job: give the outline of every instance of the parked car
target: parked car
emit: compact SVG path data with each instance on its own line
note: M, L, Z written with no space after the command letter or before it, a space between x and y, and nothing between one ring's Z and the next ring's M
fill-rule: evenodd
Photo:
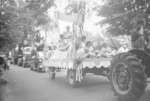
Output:
M19 55L17 61L17 65L19 66L23 66L23 54L21 55Z
M20 47L19 49L14 49L11 51L9 53L8 59L9 59L11 64L18 65L22 65L23 51Z
M45 69L43 65L43 59L37 52L36 56L34 56L32 57L32 61L30 69L36 71L41 72L45 72Z
M30 69L34 71L41 72L45 72L45 70L42 64L43 60L43 59L36 57L32 60L32 61Z
M31 55L32 51L32 47L25 47L23 51L23 67L30 67L31 62L32 58L32 53Z

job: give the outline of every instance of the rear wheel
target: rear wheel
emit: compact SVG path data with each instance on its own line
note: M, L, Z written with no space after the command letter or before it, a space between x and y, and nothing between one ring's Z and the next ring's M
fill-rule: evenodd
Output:
M26 66L26 60L23 60L23 61L22 65L24 69Z
M19 59L17 64L18 66L22 66L22 60Z
M129 53L122 53L114 57L111 64L110 78L112 87L115 93L119 98L122 101L137 101L142 95L143 94L146 87L146 76L144 72L144 67L136 56L133 55Z

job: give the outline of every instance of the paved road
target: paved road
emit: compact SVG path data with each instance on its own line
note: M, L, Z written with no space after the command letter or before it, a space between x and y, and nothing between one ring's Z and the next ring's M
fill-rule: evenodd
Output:
M5 95L6 101L117 101L117 98L114 96L108 81L104 78L102 77L98 77L89 75L87 76L85 81L81 86L80 88L71 88L68 84L65 78L65 74L63 73L57 73L57 76L55 81L53 81L49 80L48 75L45 73L38 73L31 71L28 69L15 66L11 66L11 67L10 71L7 72L5 77L8 81L8 83L6 87ZM140 101L149 101L150 97L150 91L148 88L150 88L150 86L148 86L146 92Z

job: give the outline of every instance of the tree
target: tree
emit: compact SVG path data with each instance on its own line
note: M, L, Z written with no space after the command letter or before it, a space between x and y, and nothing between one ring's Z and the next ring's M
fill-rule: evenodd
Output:
M34 27L37 26L41 26L47 24L47 23L49 20L47 15L46 12L53 4L53 0L26 0L26 2L24 2L21 0L1 0L0 3L0 40L0 50L4 50L5 52L6 48L8 50L13 47L17 44L22 42L22 41L28 33L29 34L34 34ZM20 2L21 1L23 2ZM12 47L9 47L10 46Z
M150 19L149 15L150 11L150 1L148 0L108 0L108 2L104 5L100 8L102 9L97 10L99 15L105 17L105 20L101 21L100 24L109 25L109 27L107 29L108 33L110 33L112 35L121 35L125 34L130 35L136 32L137 31L139 31L139 27L143 26L144 30L148 32L150 28Z
M24 19L23 23L27 23L25 22L29 21L29 24L26 24L32 26L30 27L31 29L29 30L33 30L32 31L32 35L35 39L36 35L36 31L33 29L36 27L43 26L41 27L46 26L49 24L50 20L47 14L47 10L52 6L54 1L52 0L35 0L37 1L33 0L27 0L26 3L26 4L21 10L20 8L20 12L22 12L21 16L22 14L24 17L21 17L21 19L22 21L22 18L25 18ZM34 44L34 40L32 40L33 42ZM31 34L31 33L27 33L30 34Z
M24 8L25 10L30 11L31 16L30 14L30 16L36 20L36 25L38 26L47 24L48 20L49 21L48 17L46 13L49 8L54 4L54 0L28 0L27 3L27 4Z
M5 51L8 50L8 47L11 48L9 47L14 45L14 44L20 36L20 34L15 32L15 30L17 30L19 29L15 27L16 25L16 24L12 22L14 18L15 19L17 16L17 9L14 1L12 0L1 0L0 3L1 4L0 9L0 41L1 39L0 45L0 49L1 51Z

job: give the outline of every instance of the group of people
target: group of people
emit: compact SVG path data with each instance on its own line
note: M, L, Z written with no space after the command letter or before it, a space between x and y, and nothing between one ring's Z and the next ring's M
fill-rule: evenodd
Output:
M111 51L110 54L113 53L111 54L116 54L117 52L121 52L128 51L128 46L126 45L121 46L121 48L120 48L115 51L114 51L108 47L107 48L107 49L104 49L104 46L102 50L97 50L93 47L96 47L94 46L94 42L90 41L90 40L88 41L86 37L87 36L82 36L82 37L77 39L77 42L75 48L76 46L77 54L80 58L81 57L98 56L98 54L102 53L102 55L105 53L106 53L110 50ZM145 50L146 49L149 53L150 51L150 36L149 34L145 34L143 27L140 24L138 28L137 26L136 32L133 32L132 36L131 34L132 48L135 49ZM60 46L62 46L64 50L65 49L67 50L69 46L68 45L70 42L72 45L71 41L73 40L72 36L73 38L73 34L70 30L70 27L66 27L66 31L62 34L60 36ZM107 52L98 52L100 51L104 50L103 51L107 50L105 51Z
M61 47L63 48L59 48L63 51L67 51L67 48L68 50L70 46L71 48L75 48L76 52L75 51L76 55L75 54L76 58L85 58L100 57L109 57L116 54L119 50L119 52L124 51L126 51L128 48L127 49L126 45L121 48L117 50L110 49L112 48L108 46L110 45L104 45L103 46L104 42L96 42L99 40L95 41L97 40L93 41L95 40L89 40L92 38L89 38L86 36L85 35L79 36L75 39L73 38L73 34L70 30L70 27L66 27L66 31L62 34L60 36L60 47ZM71 58L74 52L73 51L73 50L74 49L69 50L71 51ZM73 42L73 40L76 40L76 43L75 44ZM73 46L73 44L76 46L74 47Z

